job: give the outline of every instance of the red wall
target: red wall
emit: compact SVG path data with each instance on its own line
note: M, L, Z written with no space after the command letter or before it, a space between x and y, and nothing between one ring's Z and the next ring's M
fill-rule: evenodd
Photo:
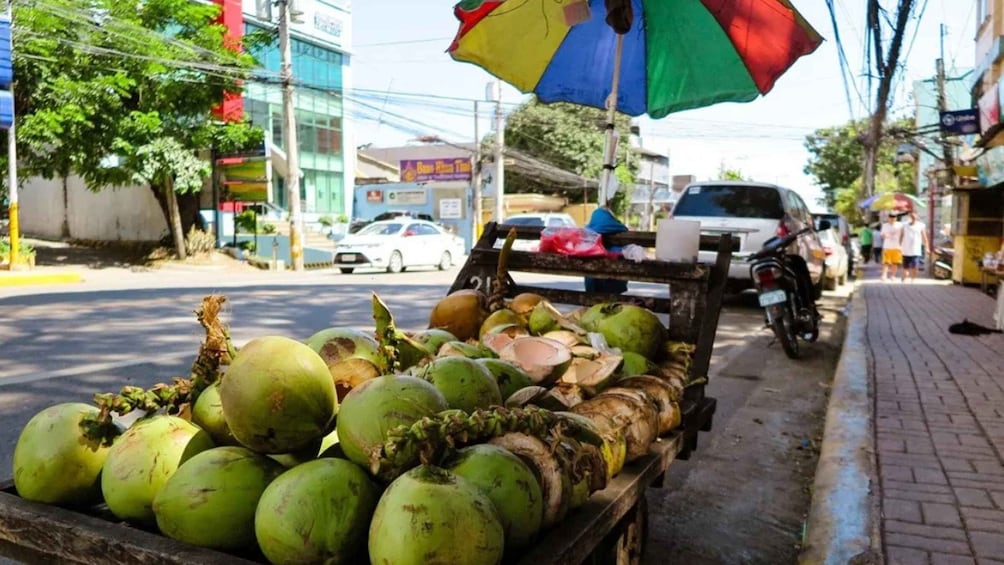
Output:
M228 29L227 39L230 47L235 50L239 50L244 27L241 0L214 0L215 3L221 6L221 14L218 21ZM214 111L214 115L226 121L232 121L241 120L243 113L243 100L240 93L232 93L226 92L222 102Z

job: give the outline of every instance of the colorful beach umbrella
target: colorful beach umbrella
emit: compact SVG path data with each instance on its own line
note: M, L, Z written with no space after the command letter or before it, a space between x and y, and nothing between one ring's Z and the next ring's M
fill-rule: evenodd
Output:
M787 0L462 0L453 10L461 25L449 51L454 60L475 64L526 93L533 93L543 102L567 102L608 109L606 160L612 154L614 111L659 118L674 112L727 101L748 102L770 91L777 80L797 59L814 51L823 40ZM613 165L608 161L600 187L607 187Z
M814 51L823 39L786 0L553 0L463 0L453 9L461 27L448 51L455 60L474 63L526 93L535 93L542 102L569 102L606 109L616 63L620 63L616 110L634 116L645 114L657 119L670 113L726 101L746 102L770 91L779 77L799 58ZM621 55L617 54L618 37L623 40Z
M915 210L919 208L927 208L926 203L912 195L897 192L876 195L862 202L863 206L872 211L895 211L906 212Z

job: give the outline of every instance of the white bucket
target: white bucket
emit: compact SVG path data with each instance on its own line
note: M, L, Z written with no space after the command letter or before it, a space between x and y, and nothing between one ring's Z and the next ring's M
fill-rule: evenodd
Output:
M657 225L655 254L657 260L672 262L697 262L700 239L700 222L691 220L661 219Z

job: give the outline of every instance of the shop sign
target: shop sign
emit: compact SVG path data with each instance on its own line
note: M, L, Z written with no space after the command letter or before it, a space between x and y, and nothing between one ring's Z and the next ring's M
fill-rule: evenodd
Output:
M439 204L439 215L441 219L459 219L463 217L462 212L462 199L456 198L443 198Z
M978 104L980 119L980 133L984 134L992 127L1000 122L1000 105L998 92L996 88L985 93L980 98Z
M977 110L973 109L965 109L967 110L945 111L940 111L940 131L945 134L952 135L965 135L978 133L979 127L979 116Z
M469 181L472 177L472 166L469 158L450 158L403 160L399 162L403 182L444 181Z
M410 190L387 190L387 203L394 205L425 205L427 201L426 191L423 189L414 189Z
M383 191L379 190L366 190L366 201L370 203L383 203Z
M999 184L1004 183L1004 147L994 147L985 152L977 158L977 164L979 179L981 184L986 187L991 187Z

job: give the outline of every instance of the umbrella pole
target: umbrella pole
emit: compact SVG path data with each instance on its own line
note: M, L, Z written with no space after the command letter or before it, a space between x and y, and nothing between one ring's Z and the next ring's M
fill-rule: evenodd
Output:
M614 62L611 93L606 101L607 115L607 122L605 131L604 162L598 192L598 206L607 206L607 187L611 184L616 160L616 148L614 136L615 130L615 121L624 38L623 34L617 34L617 39Z

